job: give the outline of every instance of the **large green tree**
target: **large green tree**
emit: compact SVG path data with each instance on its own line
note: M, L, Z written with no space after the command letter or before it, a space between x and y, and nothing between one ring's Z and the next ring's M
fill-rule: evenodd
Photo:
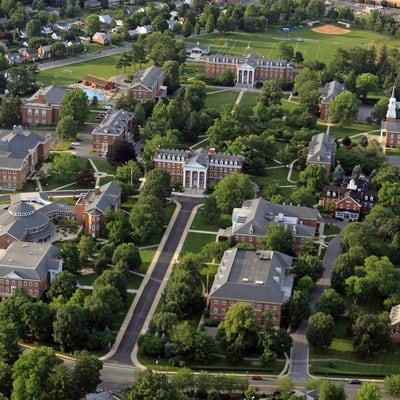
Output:
M348 91L344 91L330 102L329 111L329 115L332 121L332 122L341 124L342 125L351 122L355 120L357 115L359 103L357 97L352 93Z
M97 14L91 14L86 17L84 22L85 26L85 30L87 34L91 37L97 32L100 31L101 27L101 23Z
M334 319L341 315L345 312L345 304L343 298L333 289L325 289L322 293L316 304L316 309L317 311L331 315Z
M72 117L77 124L83 124L86 120L89 114L89 104L88 99L86 94L83 90L79 89L74 89L66 93L62 101L60 112L60 120L64 117L68 116ZM96 15L97 19L99 17Z
M306 334L308 342L311 346L318 348L329 347L332 342L333 338L333 330L335 326L334 320L332 316L321 312L317 312L317 313L311 316L308 325Z
M357 400L381 400L382 398L379 387L375 383L369 382L364 382L361 387L359 391L356 394L354 399Z
M274 223L272 223L267 226L267 231L264 237L261 238L260 242L260 246L262 249L269 250L279 251L286 254L290 254L292 250L292 236L290 232L286 230L282 227Z

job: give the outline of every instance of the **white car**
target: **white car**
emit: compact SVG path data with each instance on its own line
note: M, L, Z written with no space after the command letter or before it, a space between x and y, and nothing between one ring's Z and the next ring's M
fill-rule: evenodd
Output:
M74 141L76 142L72 142L71 145L74 146L79 146L82 144L80 142Z

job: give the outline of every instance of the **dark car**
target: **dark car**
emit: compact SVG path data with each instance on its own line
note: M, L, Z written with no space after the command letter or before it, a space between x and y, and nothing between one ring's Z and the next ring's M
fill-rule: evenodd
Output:
M73 146L70 146L69 145L68 150L74 150L77 149Z
M347 382L350 384L360 385L361 383L362 382L358 379L351 379Z
M258 375L255 375L250 378L255 381L259 381L262 380L262 377Z

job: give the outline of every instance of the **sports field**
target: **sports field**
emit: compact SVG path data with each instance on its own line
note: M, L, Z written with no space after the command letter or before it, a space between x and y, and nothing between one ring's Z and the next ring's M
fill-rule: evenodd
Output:
M294 47L296 51L302 51L305 60L318 60L322 62L330 62L334 57L335 53L338 48L350 48L356 46L363 46L367 47L373 45L379 46L385 44L390 47L398 47L400 44L400 40L388 37L375 32L364 30L351 28L351 32L340 35L332 35L315 32L308 27L300 28L288 33L283 33L276 28L271 27L268 32L256 33L237 32L225 35L217 33L204 36L187 39L190 42L199 42L210 45L212 53L237 55L252 54L272 58L278 58L278 46L280 42L286 42Z

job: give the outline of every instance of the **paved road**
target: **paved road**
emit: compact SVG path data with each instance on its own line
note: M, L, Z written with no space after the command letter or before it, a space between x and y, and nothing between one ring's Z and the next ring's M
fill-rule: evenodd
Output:
M200 201L199 199L189 198L179 198L178 200L182 206L174 225L166 241L155 267L147 284L142 291L131 320L128 325L125 333L116 352L106 363L110 362L124 365L132 365L131 354L133 348L139 336L146 318L151 308L154 299L158 291L166 273L169 265L172 259L192 210Z
M46 70L57 67L61 67L75 64L96 59L102 58L113 55L118 54L130 50L131 46L130 44L124 44L126 45L106 49L99 52L86 54L75 57L67 58L39 64L37 64L39 70Z
M303 320L294 334L292 334L293 344L291 351L291 358L289 372L289 376L297 383L305 382L310 379L308 372L309 356L309 347L306 338L306 333L308 322L308 320ZM310 305L311 313L314 313L315 305L321 294L324 290L330 287L330 283L334 262L340 253L341 251L340 245L341 235L337 235L329 244L326 250L323 260L324 271L322 277L317 283L315 290L313 292ZM340 222L338 225L343 226Z

